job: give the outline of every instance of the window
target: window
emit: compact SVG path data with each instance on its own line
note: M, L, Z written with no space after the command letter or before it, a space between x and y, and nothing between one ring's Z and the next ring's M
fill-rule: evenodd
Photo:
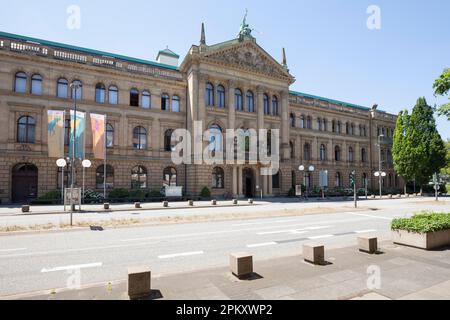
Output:
M104 184L106 185L106 189L113 189L114 187L114 170L112 166L110 165L106 165L106 182L104 178L105 165L102 165L97 168L96 173L96 188L99 189L104 189Z
M339 135L342 131L342 126L340 121L338 121L337 126L337 132Z
M305 172L304 184L307 190L310 190L313 183L312 176L313 175L309 172L307 172L306 174Z
M277 174L273 175L272 180L272 188L275 189L279 189L280 187L280 173L278 170Z
M349 147L348 152L348 160L349 162L353 162L354 160L354 152L352 147Z
M223 168L217 167L213 169L212 176L212 188L217 189L223 189L225 188L224 179L224 170L222 169Z
M278 98L275 96L273 96L272 101L272 115L274 116L278 116L279 112L278 102Z
M136 89L131 89L130 92L130 106L139 107L139 91Z
M295 126L295 115L291 113L290 115L289 124L291 128L294 128Z
M146 129L140 126L137 127L133 129L133 146L135 149L142 150L147 149L147 133Z
M342 182L341 175L338 171L335 176L335 187L340 187L342 186Z
M305 117L304 115L301 115L300 122L300 128L304 129L306 128Z
M267 156L271 156L272 152L272 134L271 130L268 130L267 133Z
M109 148L113 148L114 146L114 127L109 123L107 123L106 128L106 147Z
M117 105L118 103L118 88L115 86L110 86L108 90L108 100L109 104Z
M164 151L169 152L174 151L175 146L172 143L172 138L173 130L171 129L165 131L164 140Z
M326 159L326 148L324 144L323 143L320 147L320 159L321 161L325 161Z
M14 91L20 93L24 93L26 92L27 80L27 75L23 72L17 72L15 76L15 82Z
M322 122L321 118L317 118L317 130L322 131Z
M105 95L106 89L104 85L100 83L101 84L97 84L95 88L95 102L100 103L104 103L105 101Z
M131 176L131 188L134 189L146 189L147 187L147 170L145 167L141 166L137 166L132 169Z
M323 125L322 128L323 126L323 131L328 131L327 128L327 120L325 119L321 120L323 121Z
M35 141L35 128L36 124L34 118L30 116L23 116L18 119L17 126L17 142L20 143L34 143Z
M238 111L243 111L243 102L242 91L239 89L235 89L235 109Z
M264 94L263 96L264 112L265 115L270 115L269 100L269 98L267 94Z
M165 111L169 111L170 107L170 98L168 94L162 94L161 99L161 110Z
M71 95L72 99L81 100L83 95L82 94L82 82L78 80L74 80L71 85L72 87Z
M254 95L252 91L247 91L246 98L247 96L247 110L248 112L253 113L255 111L254 104Z
M293 159L295 158L295 151L294 144L291 140L289 144L290 146L290 158Z
M67 119L66 117L65 122L65 128L64 143L67 147L70 143L70 138L71 128L71 124L70 117Z
M66 79L62 78L59 78L57 82L57 97L60 98L67 99L68 97L68 82Z
M332 120L332 132L335 133L336 131L336 124L335 120Z
M365 148L362 148L361 151L361 162L364 163L367 161L366 156L366 152Z
M180 111L180 98L178 96L174 95L172 98L172 112L179 113Z
M350 127L350 133L351 135L355 135L355 125L352 123Z
M363 173L362 178L362 184L364 188L368 187L368 183L367 174L365 173Z
M221 108L225 108L225 88L221 85L220 84L217 88L218 102L218 107Z
M208 127L210 134L210 151L212 152L212 156L214 157L216 151L223 151L222 130L220 126L216 124L213 124Z
M36 74L32 76L31 81L31 94L38 95L42 95L42 76L38 74Z
M214 87L211 83L207 83L206 85L205 96L205 100L206 106L213 106L215 105L214 100Z
M311 159L311 147L309 143L305 143L304 146L304 160L306 161L310 161Z
M350 131L350 127L348 121L346 124L346 131L345 131L347 135L348 135Z
M176 169L172 167L167 167L169 168L165 168L163 172L163 186L177 186L177 173Z
M362 136L363 136L363 132L362 125L359 125L359 135Z
M322 187L328 187L328 170L320 170L319 173L319 186Z
M341 153L340 148L341 147L337 146L335 148L335 161L341 161Z
M142 108L146 109L150 109L151 107L151 95L149 91L143 91L142 94Z

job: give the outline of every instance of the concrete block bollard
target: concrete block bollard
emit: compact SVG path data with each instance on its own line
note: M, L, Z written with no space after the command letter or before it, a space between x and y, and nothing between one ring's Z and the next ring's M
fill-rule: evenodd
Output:
M136 202L135 204L135 208L137 209L141 209L142 207L140 202Z
M194 201L193 200L189 200L188 202L188 206L194 206Z
M389 199L392 199L393 197L392 193L391 195L390 193L388 196Z
M238 200L237 199L233 199L233 205L238 205Z
M22 207L22 211L23 213L27 213L30 212L30 206L28 205L23 205Z
M109 210L110 208L110 204L108 203L104 203L103 207L104 205L104 210Z
M359 251L371 254L375 254L378 250L378 242L376 237L358 237L358 241Z
M400 193L398 196L397 194L397 198L402 198L402 195Z
M251 204L255 203L254 202L254 200L252 199L248 199L248 203Z
M217 204L217 200L212 200L211 203L212 206L216 206Z
M377 196L373 195L372 194L371 199L375 199L376 197Z
M128 269L128 294L131 300L139 299L141 298L148 297L151 293L151 272L149 268L145 267L133 267Z
M316 244L307 244L303 245L303 256L305 261L316 265L324 265L325 263L325 254L324 245Z
M233 253L235 254L230 254L230 269L233 274L234 275L239 278L241 278L249 276L253 273L253 259L252 255L245 253Z
M169 207L169 202L168 201L164 201L163 203L163 207L165 208Z

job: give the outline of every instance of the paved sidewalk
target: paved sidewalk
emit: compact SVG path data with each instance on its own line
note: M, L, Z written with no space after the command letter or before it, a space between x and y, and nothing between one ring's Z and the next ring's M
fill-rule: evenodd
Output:
M356 247L340 248L326 251L326 259L330 264L326 266L313 266L302 261L300 246L298 256L264 261L254 261L255 274L252 280L241 281L232 276L226 267L181 274L167 275L153 275L152 281L153 295L148 299L199 300L250 300L274 299L291 300L299 300L322 299L326 300L343 299L368 300L393 299L439 299L450 300L450 247L437 251L427 251L394 245L390 241L381 243L380 248L382 254L370 255L359 252ZM12 299L61 300L127 300L126 281L121 281L110 284L102 284L73 291L58 290L4 298ZM372 281L373 270L380 270L380 285L378 289L368 287L368 283L376 285L377 281Z

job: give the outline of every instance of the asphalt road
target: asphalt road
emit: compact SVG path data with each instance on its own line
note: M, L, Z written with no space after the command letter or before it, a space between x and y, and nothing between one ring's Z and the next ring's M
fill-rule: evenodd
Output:
M356 238L359 234L375 234L384 240L390 237L390 222L394 217L409 215L416 211L425 210L449 211L450 201L435 206L431 200L387 200L367 204L367 210L363 211L274 218L264 218L215 222L204 222L123 228L100 231L87 231L44 233L0 236L0 296L5 296L35 291L65 288L72 283L75 275L79 274L83 285L126 279L128 267L144 265L151 268L154 276L172 273L186 272L228 265L229 253L245 251L254 254L254 259L259 260L300 254L303 242L322 242L328 247L343 247L355 244ZM230 208L225 210L280 210L293 204L278 203L259 207L245 208ZM328 206L337 206L331 202Z

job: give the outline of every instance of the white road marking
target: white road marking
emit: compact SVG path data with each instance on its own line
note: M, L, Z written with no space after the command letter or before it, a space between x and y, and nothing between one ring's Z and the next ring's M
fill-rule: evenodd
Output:
M77 265L72 265L59 267L53 268L46 269L48 268L43 268L41 271L41 273L47 273L52 272L63 271L79 269L91 268L100 267L102 266L102 263L100 262L96 263L87 264Z
M367 233L375 232L378 230L372 229L367 229L369 230L364 230L356 231L354 232L358 234Z
M299 221L299 219L291 219L289 220L280 220L272 221L258 222L252 223L234 224L233 226L237 227L242 226L262 225L267 224L279 223L292 222Z
M309 231L319 230L324 229L330 228L330 226L321 226L317 227L309 227L301 229L292 229L275 231L263 232L257 233L257 235L264 235L279 234L284 233L301 234L305 233Z
M334 235L320 235L322 236L318 236L308 237L309 240L323 239L328 238L334 237Z
M12 249L0 249L0 253L6 252L5 253L20 251L24 251L28 249L26 248L16 248Z
M183 257L197 255L202 255L205 253L202 251L195 251L193 252L180 253L176 254L162 255L158 256L159 259L167 259L179 257Z
M247 248L251 248L264 247L268 246L277 245L277 243L275 242L268 242L264 243L256 244L247 245Z
M394 219L392 218L385 217L383 216L379 216L364 214L353 213L349 213L349 214L357 216L360 216L373 218L387 220L391 221L392 220Z

